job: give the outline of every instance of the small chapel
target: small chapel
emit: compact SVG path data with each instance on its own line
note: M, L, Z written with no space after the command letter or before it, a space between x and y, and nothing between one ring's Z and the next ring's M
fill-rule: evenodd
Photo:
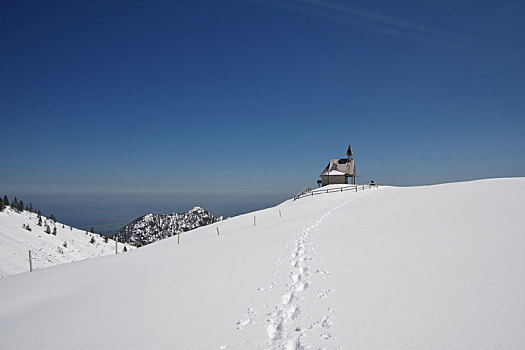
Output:
M350 145L349 145L346 153L347 157L345 158L336 158L330 159L328 164L320 175L321 181L322 186L333 184L356 184L356 173L355 160L353 157L353 152Z

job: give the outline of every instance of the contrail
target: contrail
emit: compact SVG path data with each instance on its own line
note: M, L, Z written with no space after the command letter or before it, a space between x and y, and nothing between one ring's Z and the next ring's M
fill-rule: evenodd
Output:
M459 41L467 42L468 40L459 36L412 23L396 18L364 10L354 8L347 5L329 1L309 0L274 1L270 0L252 0L255 2L296 12L324 18L330 20L352 25L359 28L388 35L412 39L425 42L436 42L436 38L450 38Z

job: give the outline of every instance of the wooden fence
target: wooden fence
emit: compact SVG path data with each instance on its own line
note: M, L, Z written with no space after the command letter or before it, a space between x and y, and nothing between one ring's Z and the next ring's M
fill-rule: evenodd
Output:
M331 193L336 192L352 191L356 192L362 190L380 187L378 184L368 184L366 185L353 185L337 188L330 188L326 189L320 188L313 190L311 188L307 187L302 190L296 195L293 198L294 201L298 199L319 194ZM310 190L305 192L305 189L310 189Z

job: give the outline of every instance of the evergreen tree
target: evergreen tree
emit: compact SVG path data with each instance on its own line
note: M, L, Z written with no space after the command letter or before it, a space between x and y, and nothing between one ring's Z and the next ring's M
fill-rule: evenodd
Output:
M41 217L38 217L38 221L37 224L38 226L42 226L42 221Z
M7 195L4 195L3 199L3 203L5 207L9 206L10 203L8 199Z
M46 224L45 227L45 231L44 229L45 233L50 234L51 234L51 231L49 225Z
M10 206L13 210L17 210L18 205L18 201L16 197L15 197L13 201L11 202Z
M94 237L91 237L90 243L95 244L96 241Z
M31 204L30 202L29 207L29 211L32 212L33 212L32 202Z
M53 229L52 234L56 236L57 234L57 230L56 225Z
M104 242L107 243L108 243L109 238L107 237L109 236L104 236Z
M125 245L123 251L123 252L127 252L127 249Z
M1 199L0 201L0 212L4 210L5 206L3 201Z
M94 229L95 228L91 227L90 232L93 233L94 233Z
M38 210L37 215L38 218L41 219L41 214L40 210Z
M17 209L18 211L23 212L24 210L24 204L22 200L18 203Z

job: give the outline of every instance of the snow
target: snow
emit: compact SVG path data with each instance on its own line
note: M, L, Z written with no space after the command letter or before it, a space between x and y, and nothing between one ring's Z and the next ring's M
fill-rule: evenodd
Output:
M337 170L332 170L327 174L330 175L345 175L345 173Z
M119 230L118 235L120 242L128 243L134 246L138 247L152 243L156 241L176 235L180 231L187 231L219 221L223 219L222 217L215 218L212 214L200 207L195 207L185 213L159 214L148 214L142 217L136 219Z
M33 268L38 269L68 262L104 255L115 254L115 241L109 239L107 244L99 234L93 234L59 223L55 223L42 215L42 226L37 225L38 220L37 214L25 211L19 213L7 207L0 215L0 277L29 271L29 263L28 250L32 251ZM51 233L56 226L57 236L44 232L46 223L50 227ZM25 230L22 225L28 225L32 231ZM120 244L118 249L122 252L124 245ZM96 238L94 244L90 242L92 237ZM134 247L126 245L128 250ZM63 247L65 241L68 247Z
M175 236L124 254L99 257L0 279L0 344L7 349L41 348L46 349L261 349L525 349L525 228L522 212L525 202L525 178L511 178L406 188L391 187L330 193L285 202L275 207L235 217L184 233L179 246Z

